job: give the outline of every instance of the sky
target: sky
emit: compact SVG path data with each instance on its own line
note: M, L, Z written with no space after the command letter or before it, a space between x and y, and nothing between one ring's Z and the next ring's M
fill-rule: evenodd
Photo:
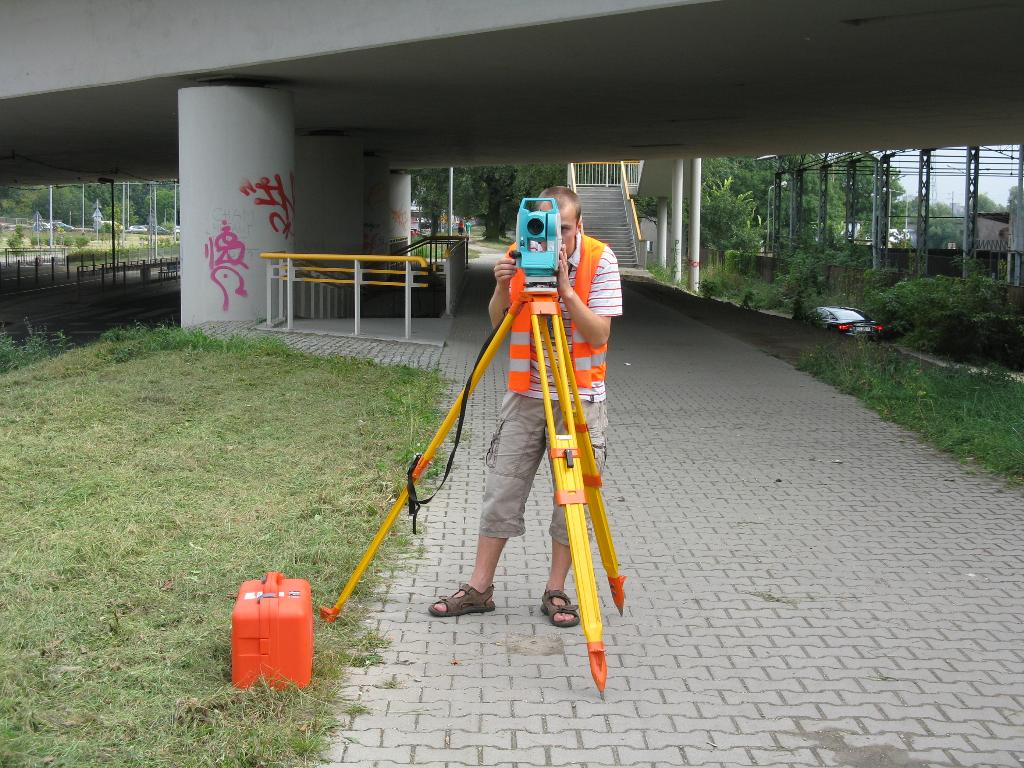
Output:
M1018 147L1009 145L995 145L982 148L979 165L979 191L998 203L1006 205L1011 187L1017 184L1017 159ZM952 201L959 206L963 205L965 198L965 181L964 172L966 157L966 147L941 149L941 159L933 159L933 175L932 200L948 204ZM917 151L904 153L898 161L901 171L901 183L909 196L917 196ZM955 176L936 172L937 166L948 172L955 172Z

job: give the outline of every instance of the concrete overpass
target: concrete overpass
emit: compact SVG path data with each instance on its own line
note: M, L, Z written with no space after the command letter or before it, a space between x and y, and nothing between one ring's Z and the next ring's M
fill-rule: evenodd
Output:
M228 220L250 250L356 248L367 227L386 229L393 170L422 166L631 157L668 158L1017 142L1024 133L1023 61L1014 52L1024 25L1024 3L1014 0L591 0L576 3L382 0L342 3L321 0L278 2L96 0L87 4L47 0L6 5L0 31L0 184L35 184L111 178L181 178L183 206L183 296L190 291L189 262ZM254 209L259 179L277 174L294 210ZM219 293L210 293L193 320L220 303ZM301 206L287 187L294 172ZM246 313L261 312L255 295ZM361 203L360 216L343 218ZM254 190L238 198L248 180Z

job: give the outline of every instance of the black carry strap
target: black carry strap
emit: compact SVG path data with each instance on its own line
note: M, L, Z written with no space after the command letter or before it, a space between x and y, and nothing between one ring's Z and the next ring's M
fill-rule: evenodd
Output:
M493 329L481 349L463 389L459 418L453 445L447 463L443 478L432 495L421 500L417 495L413 476L413 472L421 459L423 454L417 454L412 461L407 471L407 485L409 514L412 518L413 533L416 534L417 516L422 506L430 503L441 489L449 476L460 441L473 377L476 372L485 353L498 331L500 325Z

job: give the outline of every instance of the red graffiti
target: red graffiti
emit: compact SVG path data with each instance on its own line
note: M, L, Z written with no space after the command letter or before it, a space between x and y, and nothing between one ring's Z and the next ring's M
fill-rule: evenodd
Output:
M248 296L243 275L238 268L249 269L245 262L246 246L233 231L226 220L222 220L222 226L219 234L209 237L204 249L205 255L209 262L210 278L220 289L223 295L222 311L227 311L229 307L229 295L227 284L236 283L233 293L244 298Z
M255 184L248 179L244 179L239 191L247 197L262 194L252 200L256 205L271 206L281 209L270 213L268 220L273 230L289 238L292 227L292 215L294 211L294 173L290 173L289 191L286 191L280 174L275 174L273 181L267 177L263 177Z

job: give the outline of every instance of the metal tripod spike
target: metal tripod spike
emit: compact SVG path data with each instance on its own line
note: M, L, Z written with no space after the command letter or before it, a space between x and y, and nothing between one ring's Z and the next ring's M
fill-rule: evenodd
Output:
M457 420L464 399L472 393L507 336L519 312L530 312L535 355L543 384L543 397L556 502L565 512L582 627L587 643L591 673L603 697L607 678L607 665L602 635L603 631L585 513L588 508L614 602L621 615L624 603L624 576L620 574L601 492L601 481L573 369L566 362L571 360L557 293L527 293L522 301L514 302L480 358L466 386L455 402L412 473L413 480L419 481ZM324 621L334 622L408 500L407 487L399 495L333 607L320 607L320 616ZM557 434L547 370L555 384L566 434Z

